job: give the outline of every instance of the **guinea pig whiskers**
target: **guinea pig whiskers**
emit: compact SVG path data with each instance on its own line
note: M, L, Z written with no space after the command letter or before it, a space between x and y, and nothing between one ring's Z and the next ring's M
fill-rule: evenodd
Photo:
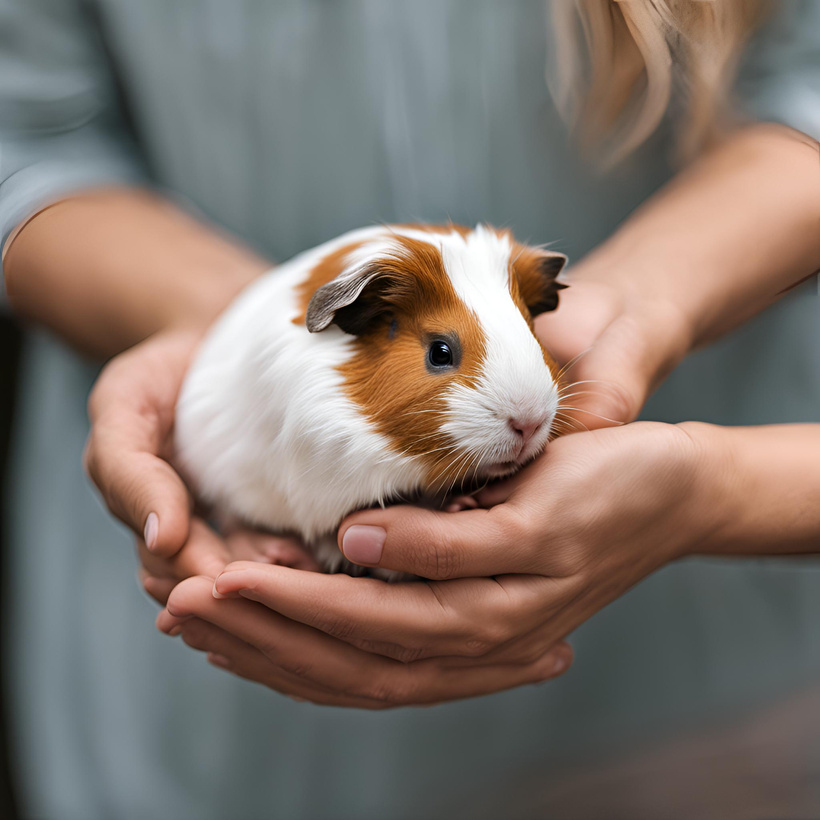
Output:
M585 408L579 408L568 405L562 405L562 409L583 413L590 415L605 421L609 422L614 425L623 425L625 422L607 417Z
M555 379L557 383L562 376L582 358L590 352L593 348L591 345L590 347L580 352L561 367Z
M462 470L462 464L466 467L472 464L475 458L474 454L469 450L465 452L456 453L455 457L442 469L438 471L442 479L446 477L451 471L455 471L453 479L445 491L446 495L450 493L461 476L462 471L467 475L470 470Z
M589 433L589 428L578 420L570 417L564 417L562 418L556 417L551 434L551 440L563 434L576 432L582 428Z
M587 379L585 380L580 380L569 383L559 388L559 394L566 389L573 388L580 385L587 384L599 384L606 385L611 384L604 380Z

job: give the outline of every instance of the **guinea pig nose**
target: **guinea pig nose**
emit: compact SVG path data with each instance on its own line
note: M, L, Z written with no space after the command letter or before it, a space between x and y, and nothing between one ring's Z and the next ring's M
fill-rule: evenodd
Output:
M527 444L532 437L539 431L545 420L545 418L535 419L520 417L510 417L508 421L509 426L516 435L521 436L522 440L522 447Z

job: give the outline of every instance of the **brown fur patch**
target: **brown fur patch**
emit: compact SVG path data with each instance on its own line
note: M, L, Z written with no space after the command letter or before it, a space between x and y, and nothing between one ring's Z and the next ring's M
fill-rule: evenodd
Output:
M397 236L400 258L390 262L407 285L394 295L387 294L390 309L366 334L356 337L352 359L340 367L350 399L360 407L378 431L389 439L397 452L421 458L427 469L429 487L443 487L466 476L470 465L459 460L454 442L440 429L445 419L445 393L454 383L469 387L476 385L485 356L485 338L473 314L458 297L444 269L439 250L424 242ZM461 360L457 369L431 374L426 367L428 345L431 339L457 334L461 350Z

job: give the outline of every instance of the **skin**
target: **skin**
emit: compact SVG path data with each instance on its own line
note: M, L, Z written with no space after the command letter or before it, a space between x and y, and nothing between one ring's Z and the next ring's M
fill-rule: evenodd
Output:
M173 331L150 340L104 371L91 402L93 427L86 460L108 504L140 534L151 512L159 511L150 551L142 545L146 589L166 605L157 626L207 653L212 663L289 695L318 702L369 708L437 702L491 692L560 674L571 662L570 648L557 641L660 566L689 554L784 554L816 552L820 541L820 465L810 455L820 444L820 424L726 429L702 424L630 424L650 392L689 351L710 342L776 301L783 293L820 268L820 156L816 142L783 128L757 127L736 134L685 171L627 221L611 239L576 267L558 313L541 318L536 326L544 342L564 363L576 359L570 375L580 383L571 412L578 425L592 429L559 439L530 468L479 497L482 507L448 514L408 507L358 512L341 525L340 546L354 562L359 549L383 542L379 566L425 575L431 582L393 585L240 560L216 575L216 564L225 559L226 544L195 520L186 541L187 504L182 505L179 480L161 459L187 354Z

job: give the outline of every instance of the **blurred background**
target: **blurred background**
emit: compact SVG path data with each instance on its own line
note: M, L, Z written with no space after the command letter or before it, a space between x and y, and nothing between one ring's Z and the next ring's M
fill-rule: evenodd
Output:
M21 331L16 321L8 315L4 315L0 306L0 681L6 681L5 622L5 607L1 603L7 599L6 593L7 575L5 571L7 551L6 539L7 527L7 517L5 508L8 452L11 436L11 423L16 394L18 366L21 348ZM0 817L16 820L18 814L13 792L8 737L8 726L6 718L7 698L3 696L0 711Z

